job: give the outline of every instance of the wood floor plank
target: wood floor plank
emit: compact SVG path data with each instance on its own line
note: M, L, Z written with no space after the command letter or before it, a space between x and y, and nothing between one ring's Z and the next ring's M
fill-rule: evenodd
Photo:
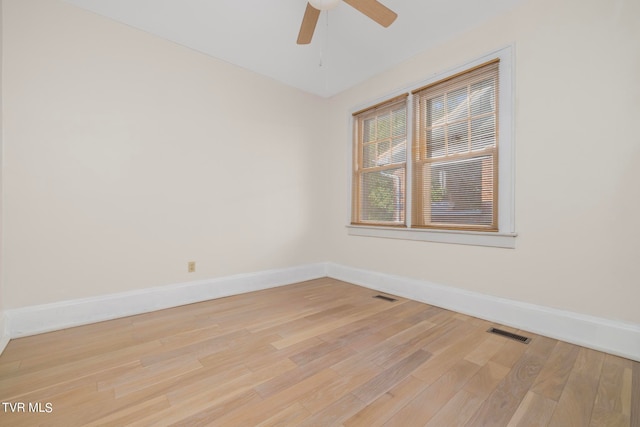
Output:
M6 354L2 353L2 359L6 361L27 359L30 357L37 357L42 355L42 351L43 346L51 350L50 354L55 355L60 351L72 347L84 347L86 343L99 341L103 341L105 336L125 335L131 332L131 318L128 317L85 325L79 328L70 328L36 335L13 339L8 343L7 348L11 350ZM83 339L78 339L79 335Z
M623 368L623 383L621 389L622 414L626 416L630 419L631 414L632 398L633 376L633 368L632 366L628 368Z
M327 343L325 342L321 342L316 345L312 347L303 350L289 357L297 365L301 367L313 362L331 353L345 347L338 342Z
M255 387L256 391L264 398L276 394L317 373L330 367L339 361L347 358L355 352L351 349L343 347L336 349L321 357L303 366L298 366L294 369L287 371L280 375Z
M303 420L307 419L311 414L303 405L298 402L296 402L278 413L256 425L256 427L266 427L279 426L283 427L290 426L297 426L301 424Z
M366 382L370 380L378 374L379 370L374 367L365 365L357 369L353 370L349 373L345 375L340 375L334 380L327 382L324 387L314 391L305 398L300 399L301 404L311 413L314 414L326 408L336 401Z
M366 404L352 394L349 393L343 396L321 411L303 421L299 426L301 427L324 426L332 426L341 425L343 421L362 409Z
M15 361L9 361L5 363L0 364L0 377L8 378L9 377L17 373L19 370L21 364L21 360L17 360Z
M464 426L470 418L477 410L483 402L483 399L472 393L464 389L457 392L450 400L448 400L426 425L428 427L440 427L445 426L449 427Z
M140 359L143 365L149 365L188 355L203 358L225 349L227 342L250 334L245 330L237 330L201 341L196 342L183 345L179 345L175 343L172 345L163 344L161 349Z
M195 371L199 370L203 367L201 363L195 359L189 358L183 358L169 363L153 365L150 367L143 367L139 371L124 378L120 377L115 383L110 385L116 398L121 398L134 392L142 390L154 384L160 383L168 379L179 377ZM105 381L98 382L98 390L101 390L101 386L104 387Z
M446 351L446 350L464 340L468 335L481 335L477 329L469 323L457 319L453 316L453 312L448 320L439 324L440 328L436 330L444 331L447 330L456 333L441 333L436 337L425 344L424 349L436 356ZM476 344L480 342L482 339L477 339Z
M382 425L417 395L429 385L412 376L409 376L382 395L368 406L347 419L344 423L345 427L376 427Z
M631 369L625 368L619 363L617 363L615 356L607 355L604 359L590 422L591 427L626 425L630 424L631 375L632 375Z
M185 418L178 417L179 419L171 424L168 424L176 427L183 426L195 427L200 426L208 426L219 417L229 412L246 406L250 406L258 403L262 400L258 394L252 389L248 389L235 395L229 399L211 401L200 410L192 414ZM159 423L166 423L167 418L159 419ZM171 408L168 413L172 414L176 412Z
M214 375L207 375L207 368L196 371L192 371L185 375L166 379L152 384L119 398L102 401L99 407L94 408L87 421L91 421L120 412L133 405L160 397L165 397L170 405L167 409L144 413L138 420L132 421L133 425L142 420L143 424L150 419L154 420L153 424L157 425L159 420L168 423L187 417L186 413L193 414L213 404L219 404L235 398L251 386L229 392L218 384L225 384L242 379L251 374L248 370L229 370L222 372L218 372Z
M216 368L212 369L205 367L176 377L166 378L162 381L154 383L149 383L145 387L135 391L116 399L116 403L121 402L125 403L142 401L162 395L166 396L172 404L201 395L208 396L209 393L214 393L227 384L243 381L253 383L248 379L254 373L245 367L240 365L236 365L232 367L221 369ZM283 366L274 366L273 370L290 369L293 364L289 361L283 361Z
M630 423L631 427L640 427L640 362L633 362L632 373L632 387L630 403Z
M305 341L300 342L294 345L281 349L276 349L271 345L271 351L260 352L257 357L253 357L253 353L243 358L242 363L249 369L255 371L262 369L283 359L288 359L295 354L297 354L305 350L313 347L322 342L322 341L315 337L313 337Z
M555 340L551 340L543 337L537 337L530 343L528 348L506 376L489 396L467 424L469 426L484 426L488 425L499 426L506 425L515 412L547 360L549 354L555 344ZM523 343L519 345L526 347Z
M257 371L252 371L237 367L236 370L226 370L220 373L216 376L204 376L180 387L174 387L166 393L166 394L173 406L181 402L210 402L215 399L244 392L248 389L255 389L257 385L263 384L270 380L295 369L295 364L288 359L283 359L269 366Z
M421 348L428 342L433 339L433 333L431 330L435 325L428 322L422 322L415 326L418 328L412 327L400 332L396 335L384 341L384 343L376 348L373 352L369 360L381 368L385 369L398 362Z
M527 349L527 347L518 342L510 340L505 339L502 347L490 360L494 362L502 365L511 369L515 364L522 356ZM501 327L501 329L507 329L502 327Z
M288 388L270 396L256 404L252 405L250 411L242 408L229 412L217 419L212 425L228 426L232 427L239 426L244 426L251 427L267 420L284 410L294 403L314 392L318 387L322 388L326 384L332 382L338 375L330 369L326 369L302 380Z
M84 376L79 375L71 378L67 381L51 383L44 387L35 389L26 393L15 399L10 399L15 401L36 402L57 402L60 396L64 396L69 393L74 393L83 390L87 390L92 391L97 390L96 383L114 377L125 376L140 366L139 362L133 361L131 363Z
M332 329L349 324L370 316L370 315L391 308L389 307L371 304L367 307L354 314L342 318L334 319L329 322L307 328L303 331L287 337L273 343L274 347L280 349L305 340L311 337L316 336Z
M372 402L381 395L386 392L428 360L432 355L424 350L419 350L388 368L352 392L357 397L362 401L368 404Z
M239 373L227 372L227 378L221 378L217 381L205 376L197 381L171 390L166 394L171 404L171 408L151 414L139 421L141 425L174 424L188 425L183 423L185 419L189 419L193 422L207 424L216 419L247 404L252 405L257 404L263 400L253 388L254 384L259 384L290 369L295 366L290 360L284 359L277 364L256 372L245 370Z
M465 359L471 362L481 366L486 364L500 349L504 342L500 337L488 334L486 339L468 354L465 357Z
M579 353L566 385L559 400L553 415L549 424L550 427L557 427L569 425L576 425L587 426L589 425L604 358L604 354L590 349L582 348Z
M68 425L84 425L92 421L99 416L106 414L110 410L104 409L109 407L115 400L112 392L108 391L96 391L94 386L88 386L78 390L74 390L54 397L53 402L53 410L52 414L58 411L69 414L64 422ZM105 405L98 408L92 408L91 402L100 401Z
M51 366L43 369L27 372L22 375L5 378L0 378L0 398L4 401L8 401L18 399L25 394L73 380L80 376L87 376L139 361L141 355L146 355L158 350L161 346L160 342L155 341L124 347L106 354L89 357L83 360Z
M129 346L137 344L139 341L130 336L128 333L114 332L109 331L102 335L102 339L98 340L94 338L87 341L82 345L68 345L60 349L53 354L49 353L40 353L35 356L23 359L19 370L13 373L18 375L22 372L31 372L44 369L48 367L64 364L76 361L81 361L90 357L97 356ZM76 339L72 340L68 340L70 344Z
M113 412L107 416L101 417L93 421L86 424L86 427L111 426L119 426L128 425L149 413L153 413L167 409L170 405L166 397L164 396L159 396L142 402L140 405L135 405Z
M465 386L465 390L484 400L493 392L498 385L510 371L510 369L494 362L489 361L469 380Z
M124 318L10 341L0 358L0 401L5 402L39 402L52 404L53 413L15 412L0 407L0 426L167 425L264 426L283 425L378 426L382 425L489 426L555 425L640 427L640 363L543 337L400 297L394 303L374 298L376 291L328 278L324 278ZM528 335L534 340L527 345L485 332L491 326Z
M423 364L413 375L425 382L430 384L437 380L443 373L447 371L472 351L475 347L486 339L486 335L475 328L470 329L466 328L461 330L455 329L451 330L451 335L458 335L457 341L447 341L447 348L441 351L435 347L440 353L431 358L428 363Z
M424 425L430 421L440 410L466 383L480 368L480 366L466 360L461 359L450 369L442 375L432 384L419 394L410 402L398 412L384 425L388 427L395 426L401 427L404 426Z
M554 410L557 402L553 400L540 395L533 392L529 391L525 396L515 413L508 423L507 427L544 427L548 425Z
M260 358L273 352L274 349L271 343L278 339L278 335L271 334L269 335L258 332L242 336L236 339L232 339L218 350L203 356L199 356L198 359L204 366L212 367L217 366L225 366L235 361L247 364L256 359Z
M360 354L336 365L332 368L340 373L343 372L348 372L358 366L363 364L379 366L384 369L415 351L418 345L425 344L438 338L444 334L450 333L455 327L457 323L450 323L436 330L430 328L415 342L406 346L399 346L388 337L375 335L371 337L372 341L366 346L360 346L358 350ZM407 326L395 331L401 333L406 330L409 326Z
M579 347L563 342L558 342L544 367L532 387L532 391L540 395L556 401L559 399L579 352Z

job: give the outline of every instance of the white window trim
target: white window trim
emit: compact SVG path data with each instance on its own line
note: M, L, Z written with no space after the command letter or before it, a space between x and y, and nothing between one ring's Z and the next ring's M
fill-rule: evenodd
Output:
M508 46L457 67L447 70L421 82L394 92L383 98L351 109L355 112L403 93L409 93L408 105L408 117L412 118L407 134L407 210L405 216L408 228L359 225L351 225L352 171L353 139L350 133L348 146L349 182L349 210L347 218L347 229L349 235L435 242L507 248L515 248L516 233L515 228L515 154L514 127L514 76L513 47ZM499 72L500 87L499 98L499 125L498 130L500 137L498 148L498 232L485 232L458 230L411 229L411 196L411 146L413 138L412 90L431 84L494 59L500 59ZM352 116L349 129L353 129L353 120Z

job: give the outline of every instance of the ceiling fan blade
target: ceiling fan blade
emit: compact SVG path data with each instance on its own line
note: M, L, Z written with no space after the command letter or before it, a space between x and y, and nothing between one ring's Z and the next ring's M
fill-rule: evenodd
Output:
M388 27L394 22L397 17L397 14L376 0L343 0L348 4L384 27Z
M320 10L319 10L310 5L312 4L307 3L307 5L300 29L297 41L297 44L308 44L311 42L315 29L320 14Z

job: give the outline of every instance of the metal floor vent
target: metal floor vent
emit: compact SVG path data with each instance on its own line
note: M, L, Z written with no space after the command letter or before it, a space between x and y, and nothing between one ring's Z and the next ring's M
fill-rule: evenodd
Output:
M503 336L507 338L511 339L527 344L531 341L531 338L516 334L506 331L492 327L486 332L492 333Z
M372 298L376 298L391 302L394 302L398 300L387 296L381 295L376 295Z

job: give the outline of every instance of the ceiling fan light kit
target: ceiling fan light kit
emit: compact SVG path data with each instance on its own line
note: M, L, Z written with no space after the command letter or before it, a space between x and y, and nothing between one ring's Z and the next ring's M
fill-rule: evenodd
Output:
M397 17L397 14L376 0L309 0L305 11L297 40L297 44L310 44L321 11L325 11L336 7L340 1L343 1L384 27L387 27L393 23Z

